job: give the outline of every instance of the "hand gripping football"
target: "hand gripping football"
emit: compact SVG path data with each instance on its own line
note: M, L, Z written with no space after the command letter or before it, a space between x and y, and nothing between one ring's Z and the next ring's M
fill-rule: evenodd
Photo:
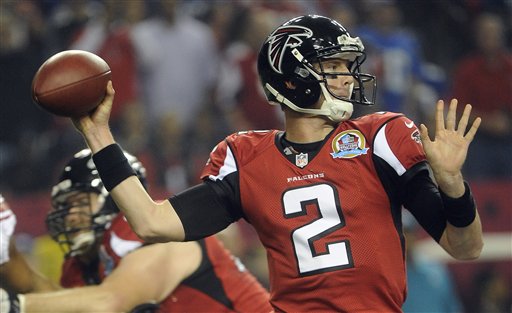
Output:
M52 56L42 64L34 76L32 84L32 96L34 101L44 109L56 115L68 117L79 117L87 114L96 108L103 99L105 95L107 82L111 79L111 71L109 65L100 57L90 52L79 50L67 50L58 53Z

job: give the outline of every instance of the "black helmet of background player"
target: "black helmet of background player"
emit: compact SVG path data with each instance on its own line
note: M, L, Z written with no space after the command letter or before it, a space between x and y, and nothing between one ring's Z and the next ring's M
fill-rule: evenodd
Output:
M84 149L74 155L64 168L58 182L52 189L52 210L47 214L46 223L50 236L60 245L66 256L73 256L85 253L102 235L106 228L119 211L114 201L110 197L101 180L92 159L92 155L90 149ZM135 171L142 184L146 187L146 170L137 158L128 153L124 152L130 164ZM79 225L69 226L65 221L72 208L77 206L85 207L85 212L80 211L85 222ZM99 210L94 213L91 198L92 193L98 194ZM86 193L83 202L79 203L68 201L73 196L80 193Z
M268 36L259 53L258 60L258 70L261 82L268 101L272 104L283 104L295 111L299 112L326 116L336 122L347 120L351 116L353 109L353 103L367 105L374 104L376 88L376 81L375 76L360 72L360 67L366 57L363 44L358 37L352 37L342 25L331 19L316 15L309 15L294 18L281 25ZM351 87L352 91L348 97L338 96L330 90L326 80L334 75L351 75L354 79L354 83ZM349 60L349 73L324 73L321 62L326 59L334 57ZM320 108L312 108L318 101L322 94L325 99ZM315 69L314 64L320 67L320 71ZM367 93L372 94L369 100Z

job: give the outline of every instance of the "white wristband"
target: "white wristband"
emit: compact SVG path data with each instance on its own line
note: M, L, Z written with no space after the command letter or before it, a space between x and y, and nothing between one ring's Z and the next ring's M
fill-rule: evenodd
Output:
M16 224L16 217L13 212L9 209L5 210L0 210L0 238L1 236L0 243L0 265L8 261L9 261L9 245L10 239L14 231Z
M25 295L21 294L16 295L18 296L19 306L19 313L23 313L27 312L25 310Z

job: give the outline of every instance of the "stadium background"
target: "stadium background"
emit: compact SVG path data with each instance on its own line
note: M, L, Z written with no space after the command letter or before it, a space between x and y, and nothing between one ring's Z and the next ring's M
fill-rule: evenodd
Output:
M84 147L83 141L68 120L51 116L35 106L30 98L31 79L40 64L51 55L61 50L77 48L89 50L119 62L114 69L124 69L123 76L118 78L116 110L113 114L113 128L123 147L135 154L147 165L152 196L159 198L197 182L197 175L214 144L233 131L279 127L281 121L278 113L263 106L253 66L254 54L263 37L274 26L292 16L313 12L336 18L354 35L386 28L388 32L404 35L396 40L405 40L409 45L375 48L366 64L377 76L379 86L389 86L391 95L378 95L379 107L360 110L359 114L382 109L399 110L414 118L417 123L431 123L432 105L437 98L448 98L454 71L459 61L473 49L475 35L472 23L485 11L500 15L505 23L506 45L510 53L512 42L512 2L508 0L388 1L263 1L207 1L164 1L180 16L190 17L205 29L196 31L211 38L208 48L211 54L203 70L213 70L212 80L205 79L205 87L192 115L184 110L188 103L181 103L158 119L150 109L152 105L146 96L155 91L143 81L153 74L137 58L137 52L161 48L148 46L139 50L130 47L147 43L133 43L127 34L145 22L161 13L160 1L94 1L90 0L54 1L7 0L0 3L0 86L1 90L0 189L18 216L16 240L33 264L43 272L57 280L62 256L59 249L46 235L44 217L50 207L49 192L61 166L76 151ZM472 184L485 232L485 247L481 258L475 262L457 262L450 259L421 232L420 248L424 254L447 265L454 278L457 293L467 312L476 312L483 302L497 302L496 307L511 308L512 262L512 177L506 172L499 175L482 171L468 173L466 177ZM264 255L253 232L245 224L241 223L223 233L227 245L266 283ZM181 78L164 72L162 77L168 77L168 83L194 93L197 86L183 83L198 77L193 71L180 71ZM385 26L386 21L375 21L384 6L391 6L395 11L395 22ZM167 57L172 58L175 48L185 43L177 41L168 45ZM183 63L203 62L198 54L191 53ZM394 56L394 61L406 59L415 66L405 66L399 62L391 62L383 56ZM493 162L485 158L467 160L473 165ZM394 91L392 77L399 77L400 88ZM496 151L506 154L507 150L497 145ZM366 46L371 49L372 45L362 36ZM503 108L510 110L512 103L507 103Z

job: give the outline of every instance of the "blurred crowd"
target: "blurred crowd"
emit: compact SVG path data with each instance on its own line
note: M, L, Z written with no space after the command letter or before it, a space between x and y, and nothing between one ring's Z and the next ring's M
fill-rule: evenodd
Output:
M510 63L511 5L509 1L333 1L234 0L212 1L138 1L101 0L45 1L18 0L1 2L0 53L2 107L0 147L2 177L1 190L22 193L46 188L62 161L83 144L67 119L53 117L39 108L31 100L31 80L38 67L52 54L67 49L79 49L93 52L104 58L112 68L116 97L112 119L116 136L127 150L143 158L152 173L153 184L171 191L180 190L195 181L210 149L227 134L235 130L276 128L281 126L281 114L265 104L255 70L255 58L265 35L284 20L303 13L317 13L338 19L352 33L362 38L369 54L365 70L378 76L378 106L356 109L356 115L378 110L402 111L418 123L430 123L432 108L437 99L459 98L463 103L470 102L485 119L468 161L467 175L477 178L511 178L512 88Z
M259 85L255 64L258 51L265 37L276 26L294 16L312 13L336 18L353 35L361 37L369 55L363 70L377 76L378 94L376 107L355 107L355 115L383 110L403 112L420 124L432 125L433 108L438 99L458 98L462 104L471 103L483 120L480 131L473 143L464 169L467 180L512 182L512 0L395 1L389 0L319 0L315 1L257 0L3 0L0 4L0 84L2 99L0 119L0 189L6 197L30 197L32 193L46 192L56 179L57 172L73 153L85 146L68 119L53 116L36 106L31 99L31 80L40 65L53 54L68 49L88 50L104 58L111 67L116 95L111 121L115 136L121 145L145 164L153 194L163 197L195 183L211 149L228 134L237 130L281 128L282 120L279 110L267 104ZM262 253L246 242L257 242L253 233L247 233L245 244L232 243L236 253L249 256L246 260L257 263L253 268L262 268L266 266L257 255Z

